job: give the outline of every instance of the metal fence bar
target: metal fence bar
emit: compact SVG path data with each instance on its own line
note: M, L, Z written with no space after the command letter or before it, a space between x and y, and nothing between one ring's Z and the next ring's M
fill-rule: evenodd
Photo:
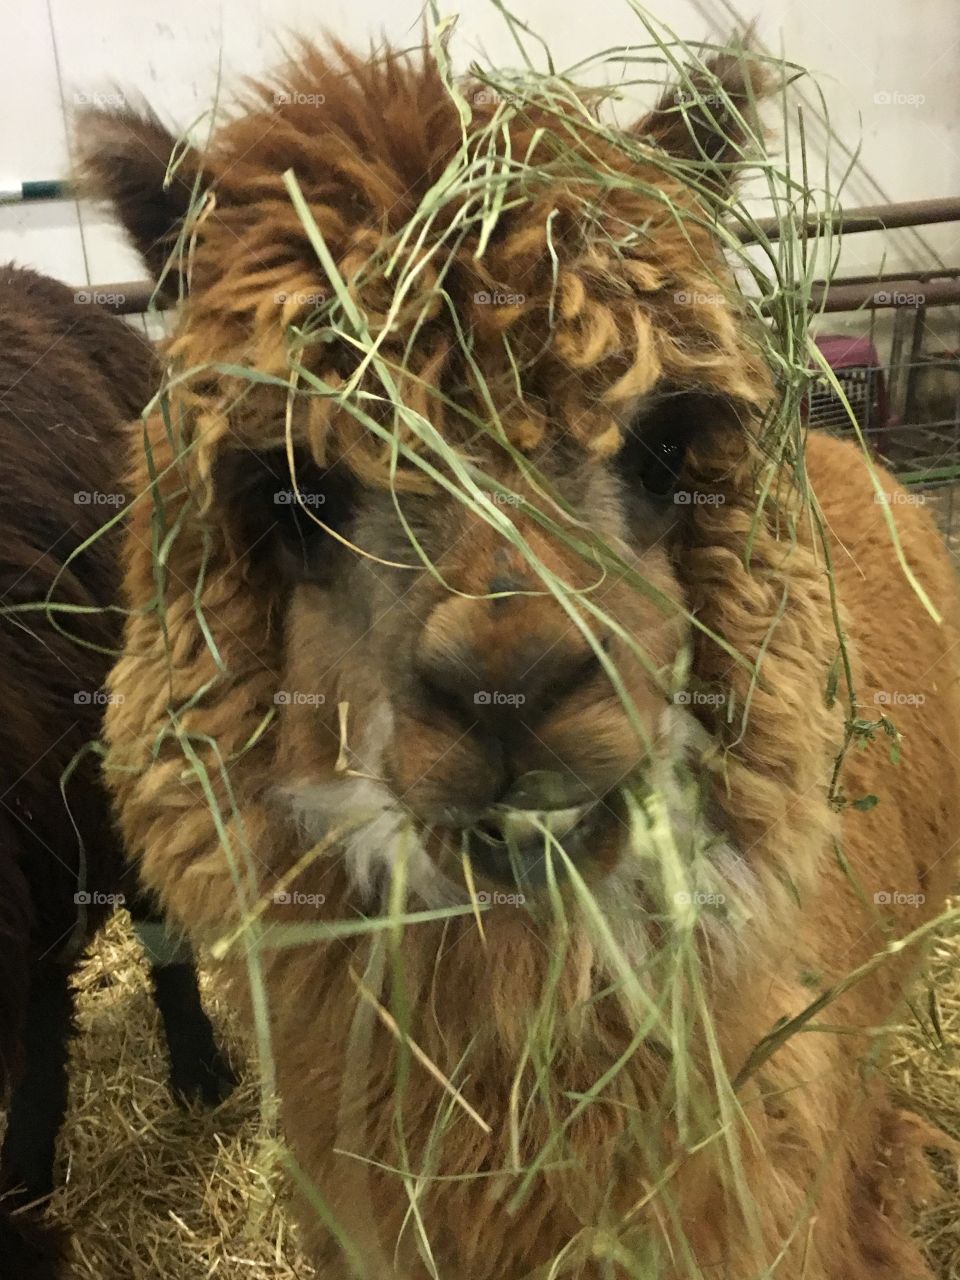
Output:
M875 272L862 275L848 275L837 277L831 282L831 286L846 285L884 284L910 280L916 280L927 282L932 280L960 278L960 268L940 268L927 271L907 270L896 272ZM814 282L814 287L822 289L825 283L823 280Z
M895 280L882 277L873 279L867 283L854 283L844 280L833 281L825 290L821 282L814 284L811 294L811 305L828 313L867 310L914 308L920 306L943 306L960 304L960 278L952 278L925 280L917 276L899 277Z
M817 236L829 228L847 234L960 221L960 197L939 197L926 200L843 209L796 223L798 231L805 228L808 235ZM769 240L776 240L781 237L783 225L780 219L759 219L756 225ZM743 227L736 233L743 243L756 243L757 237L752 228Z

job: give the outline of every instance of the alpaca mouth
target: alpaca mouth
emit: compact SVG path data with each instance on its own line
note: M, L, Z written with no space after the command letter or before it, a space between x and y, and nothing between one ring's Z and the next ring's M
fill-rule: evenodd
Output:
M564 873L566 858L576 861L586 853L590 839L598 828L601 806L598 801L573 806L551 809L516 808L504 805L493 806L482 819L465 831L467 852L472 863L486 878L504 883L534 885L542 884L547 880L549 864L558 880Z

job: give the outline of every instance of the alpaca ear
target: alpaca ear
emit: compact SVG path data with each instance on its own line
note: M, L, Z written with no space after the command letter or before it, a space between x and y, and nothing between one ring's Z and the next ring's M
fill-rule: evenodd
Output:
M174 299L178 293L181 275L175 262L165 271L186 217L210 182L205 178L199 152L181 141L147 108L138 110L125 106L117 110L87 109L75 116L75 179L80 194L108 204L156 281L162 282L161 292Z
M759 102L774 91L774 79L744 47L737 52L718 54L691 70L684 83L667 89L651 112L637 122L631 132L653 142L676 158L702 164L702 180L723 195L729 194L735 184L738 167L762 149L765 134L757 109Z

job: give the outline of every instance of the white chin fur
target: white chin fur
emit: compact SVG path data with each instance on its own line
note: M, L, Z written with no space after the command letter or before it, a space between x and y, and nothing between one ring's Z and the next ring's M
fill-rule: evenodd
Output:
M283 788L281 794L303 831L312 841L319 842L337 828L349 824L354 828L342 838L342 849L351 884L365 902L377 902L396 869L405 865L407 885L428 907L450 905L462 899L463 894L434 864L407 813L400 807L390 790L376 779L382 774L384 753L392 725L392 715L385 704L371 718L358 749L352 752L351 768L366 776L334 778L327 782L306 782Z

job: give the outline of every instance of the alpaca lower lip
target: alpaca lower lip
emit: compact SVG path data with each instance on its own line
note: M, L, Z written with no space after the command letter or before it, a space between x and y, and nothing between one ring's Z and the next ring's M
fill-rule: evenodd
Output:
M490 811L487 819L469 828L466 833L468 854L472 863L485 877L506 883L540 884L546 881L548 861L551 857L555 875L562 876L564 859L555 847L558 842L568 857L576 858L583 852L586 840L593 828L596 805L590 804L559 810L515 810L498 807Z

